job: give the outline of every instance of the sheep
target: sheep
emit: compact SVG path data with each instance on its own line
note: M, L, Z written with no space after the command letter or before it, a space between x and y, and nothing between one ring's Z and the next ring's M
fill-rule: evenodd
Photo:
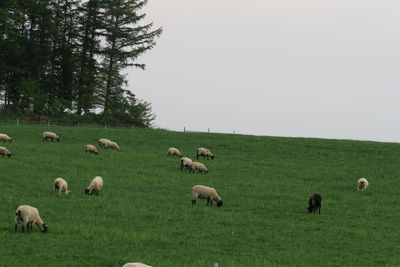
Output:
M360 178L358 181L357 186L357 190L360 191L366 190L368 188L369 184L368 180L365 178Z
M92 195L94 192L97 196L98 195L103 186L103 180L100 176L96 176L91 182L90 184L85 191L85 194Z
M66 195L70 192L68 189L68 183L62 178L56 178L54 181L53 187L54 191L58 190L58 194L60 197L61 193L62 193Z
M185 167L186 171L188 169L190 169L190 164L191 166L192 161L191 159L186 157L182 157L180 161L181 166L181 170L183 170Z
M4 147L0 147L0 153L2 156L2 157L6 156L11 157L12 155L12 154L8 149Z
M196 185L192 187L192 206L197 204L196 203L196 198L203 199L207 199L207 207L211 202L211 206L213 200L216 201L218 207L222 207L223 202L221 198L217 193L215 189L211 187L200 185Z
M21 205L16 209L15 224L15 232L17 232L18 223L19 225L22 221L22 230L23 232L27 232L32 230L32 224L36 224L39 228L41 232L46 233L48 228L47 226L40 217L39 214L38 209L28 205Z
M199 159L199 156L203 156L204 160L205 158L210 159L208 158L214 159L214 155L213 154L209 149L205 148L198 148L196 151L196 158Z
M320 214L322 202L322 198L320 194L314 194L309 197L309 203L308 212L311 213L311 212L316 213L318 210L319 214Z
M189 166L189 172L193 172L193 173L197 170L198 172L203 173L203 172L208 173L208 168L202 163L196 162L192 162Z
M122 266L124 267L153 267L139 262L133 262L131 263L127 263Z
M99 154L98 150L97 149L94 145L87 144L86 146L85 144L85 152L87 152L95 154Z
M43 132L42 137L43 135L43 141L47 140L46 141L46 143L48 139L52 139L51 140L53 143L54 139L58 141L59 143L60 139L54 132L50 132L46 131L47 132Z
M98 142L99 142L99 146L106 148L117 149L115 150L120 150L120 149L117 143L107 139L102 138L104 139L99 139Z
M179 149L172 147L171 146L168 150L167 156L173 156L182 157L182 154L179 150Z
M12 138L10 137L6 134L4 134L0 133L0 141L7 142L11 143L12 142Z

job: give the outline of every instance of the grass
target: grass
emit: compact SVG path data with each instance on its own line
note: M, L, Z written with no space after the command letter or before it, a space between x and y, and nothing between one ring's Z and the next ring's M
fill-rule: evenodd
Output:
M139 261L154 266L209 266L216 261L223 266L400 266L398 234L399 215L398 185L400 144L336 140L170 132L161 130L70 127L22 126L1 124L0 132L9 134L15 140L10 144L3 144L13 152L12 158L0 158L0 266L122 266L125 262ZM194 159L196 147L209 147L215 154L215 160L203 160L210 170L209 174L189 174L179 170L179 159L165 156L170 146L178 147L185 155ZM43 235L35 225L31 234L14 233L14 210L22 203L37 207L43 220L48 224L49 232ZM196 207L191 207L191 186L201 184L215 187L224 201L223 207L206 207L206 200L199 200ZM120 152L100 149L99 156L84 153L84 144L97 144L97 140L102 137L117 141L121 148ZM319 192L324 198L321 215L309 214L306 209L309 195ZM71 192L69 196L58 198L52 191L52 183L56 177L62 177L68 181ZM104 187L99 196L86 196L83 191L97 174L103 177ZM49 129L59 134L61 142L42 142L41 133ZM371 186L365 192L356 192L356 182L359 177L367 177Z

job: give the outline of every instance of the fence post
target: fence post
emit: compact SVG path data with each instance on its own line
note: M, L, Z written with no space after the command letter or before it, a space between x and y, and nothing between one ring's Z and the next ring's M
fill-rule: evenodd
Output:
M80 122L78 120L78 128L80 126Z
M208 128L208 133L210 133L210 128Z
M19 126L19 119L17 117L17 126Z
M233 134L235 134L235 130L234 129Z
M105 122L104 127L105 129L107 127Z
M186 128L184 127L183 131L186 132Z
M218 263L214 263L213 262L212 267L218 267L220 265Z
M48 126L50 126L50 120L48 120Z

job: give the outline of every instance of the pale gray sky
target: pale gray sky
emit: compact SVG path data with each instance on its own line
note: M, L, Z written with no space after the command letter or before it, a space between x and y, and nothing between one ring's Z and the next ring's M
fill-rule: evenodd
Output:
M148 66L146 71L129 70L129 85L138 97L151 102L157 118L155 124L162 128L181 131L184 127L194 130L225 132L236 132L244 134L336 138L387 141L400 141L400 74L400 2L396 0L332 0L328 1L312 0L151 0L144 10L148 20L163 28L164 32L155 48L139 59Z

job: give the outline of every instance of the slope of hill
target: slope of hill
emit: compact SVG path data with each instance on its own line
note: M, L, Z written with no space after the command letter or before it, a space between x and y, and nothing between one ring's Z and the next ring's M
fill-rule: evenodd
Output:
M399 144L337 140L245 136L239 135L180 133L160 130L83 128L0 125L0 132L9 134L15 140L10 144L3 144L13 152L12 158L0 158L0 264L11 266L122 266L125 262L140 261L156 267L169 266L209 266L216 261L222 266L271 266L276 265L305 266L326 265L337 266L400 265L398 233L399 217L398 185L400 149ZM16 206L27 203L38 208L42 218L48 224L49 232L43 235L35 225L31 234L14 233L14 217ZM179 148L185 156L195 159L196 147L209 147L215 154L215 160L199 160L209 167L209 174L190 174L180 170L179 159L165 156L170 146ZM197 206L191 207L191 187L197 184L215 187L224 201L222 208L206 207L206 200L199 200ZM120 152L101 149L98 156L84 153L84 144L97 144L97 140L102 137L117 141L121 148ZM71 192L69 196L58 198L52 191L52 183L57 176L68 180ZM104 178L104 187L99 196L86 196L83 191L97 174ZM308 197L313 193L320 193L324 199L320 215L307 213ZM61 137L61 142L42 142L41 133L46 130L55 131ZM371 186L364 192L356 192L356 182L359 177L367 177Z

